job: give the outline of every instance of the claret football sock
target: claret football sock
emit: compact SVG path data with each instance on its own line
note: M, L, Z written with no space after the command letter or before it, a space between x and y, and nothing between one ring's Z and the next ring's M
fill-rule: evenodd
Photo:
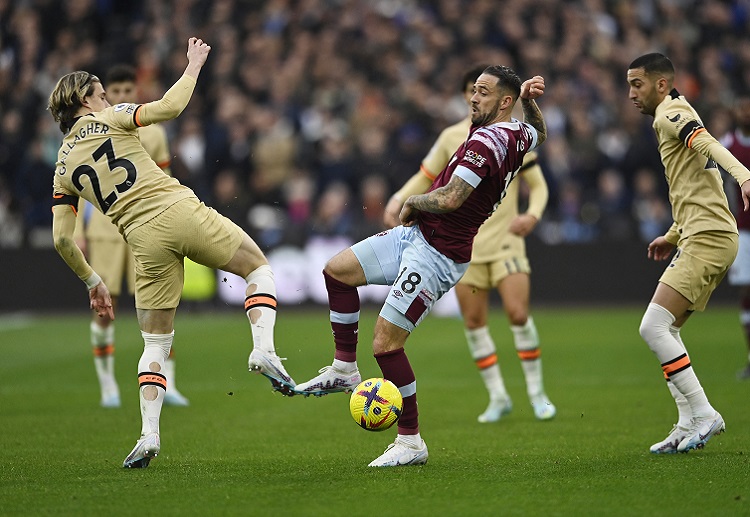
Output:
M328 295L330 314L330 321L335 343L335 359L348 363L353 363L356 370L356 352L358 337L358 324L360 312L360 300L357 288L348 285L334 278L324 271L323 274Z

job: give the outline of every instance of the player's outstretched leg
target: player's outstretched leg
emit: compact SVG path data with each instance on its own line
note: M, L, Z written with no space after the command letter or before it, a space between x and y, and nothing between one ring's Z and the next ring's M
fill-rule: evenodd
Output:
M329 300L330 319L335 345L334 363L319 370L319 375L308 381L297 386L295 391L306 396L312 395L319 396L339 392L351 392L361 381L361 376L358 370L356 359L356 354L360 301L357 288L348 285L334 278L323 270L324 278Z
M104 327L100 326L97 322L91 321L90 328L91 343L93 348L94 362L97 375L99 381L101 394L100 405L106 408L117 408L121 406L119 389L114 372L114 355L115 351L114 340L114 324L110 321L108 326Z
M250 273L245 279L248 285L246 292L245 311L250 322L254 346L248 360L249 370L263 375L269 379L275 390L290 396L294 394L295 383L282 364L282 359L275 353L274 334L277 302L274 276L270 266L266 264L259 267Z
M148 466L151 459L160 452L159 429L161 409L167 387L164 366L170 351L174 333L166 334L154 334L142 332L144 340L144 351L138 363L139 397L142 420L141 435L134 448L124 461L123 468L144 468Z
M164 405L179 407L185 407L189 406L189 400L176 388L175 374L176 366L174 356L174 349L171 349L165 364L165 374L168 388L164 398Z
M497 422L504 416L510 413L512 409L512 402L506 390L498 362L495 344L486 325L475 329L465 329L465 334L472 357L479 371L490 397L489 404L484 412L478 416L477 420L481 423Z
M536 418L540 420L550 420L556 415L556 408L551 402L544 391L542 371L541 351L539 345L539 337L532 317L528 316L526 323L522 325L512 325L511 329L514 335L515 347L524 372L527 388L527 393Z
M403 398L403 407L402 414L398 422L398 434L394 442L388 446L383 454L370 463L368 467L388 467L426 464L428 457L428 449L419 432L416 387L416 378L403 348L375 355L384 378L391 380L399 389Z

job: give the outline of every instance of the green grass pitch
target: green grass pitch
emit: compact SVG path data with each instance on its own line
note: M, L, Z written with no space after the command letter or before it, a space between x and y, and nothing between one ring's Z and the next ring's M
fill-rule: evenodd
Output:
M241 309L218 313L178 310L175 342L178 387L192 401L189 408L164 408L162 415L162 454L145 470L124 470L120 464L135 443L140 427L135 370L142 343L133 314L124 313L117 321L117 371L124 407L112 410L100 409L85 314L0 318L0 515L278 515L283 516L492 515L750 515L750 382L738 382L734 375L747 358L735 308L716 306L692 318L682 333L694 365L711 401L726 419L727 433L713 438L704 450L680 455L649 455L648 446L666 435L677 416L657 361L637 333L643 307L635 308L583 309L544 308L533 312L542 340L546 390L559 412L551 422L536 422L527 400L522 373L503 314L495 309L491 322L507 387L514 401L514 411L497 424L477 424L476 417L484 409L488 398L466 348L460 320L429 318L412 336L406 348L418 379L421 430L431 452L427 466L377 470L365 467L394 439L395 428L382 433L365 433L349 416L347 395L288 399L271 392L267 379L246 372L251 334ZM325 307L308 311L281 309L277 324L277 348L291 374L301 383L331 361L333 347ZM363 311L359 365L364 378L380 375L369 346L376 310Z

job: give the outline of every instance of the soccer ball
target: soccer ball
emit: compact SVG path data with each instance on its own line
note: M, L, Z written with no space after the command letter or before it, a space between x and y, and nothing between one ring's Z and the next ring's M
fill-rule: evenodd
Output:
M353 391L350 400L350 412L355 422L364 429L371 431L382 431L391 427L401 415L403 406L402 396L395 384L388 380L381 378L371 378L361 382Z

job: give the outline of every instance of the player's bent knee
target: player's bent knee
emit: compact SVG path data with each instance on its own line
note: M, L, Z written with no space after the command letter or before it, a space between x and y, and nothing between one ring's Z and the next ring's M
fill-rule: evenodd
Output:
M669 326L674 322L674 316L668 311L662 307L652 303L645 312L640 324L639 331L640 335L647 343L651 344L670 334Z
M517 326L521 326L525 325L528 320L528 311L523 308L511 308L506 310L508 319L511 325Z

